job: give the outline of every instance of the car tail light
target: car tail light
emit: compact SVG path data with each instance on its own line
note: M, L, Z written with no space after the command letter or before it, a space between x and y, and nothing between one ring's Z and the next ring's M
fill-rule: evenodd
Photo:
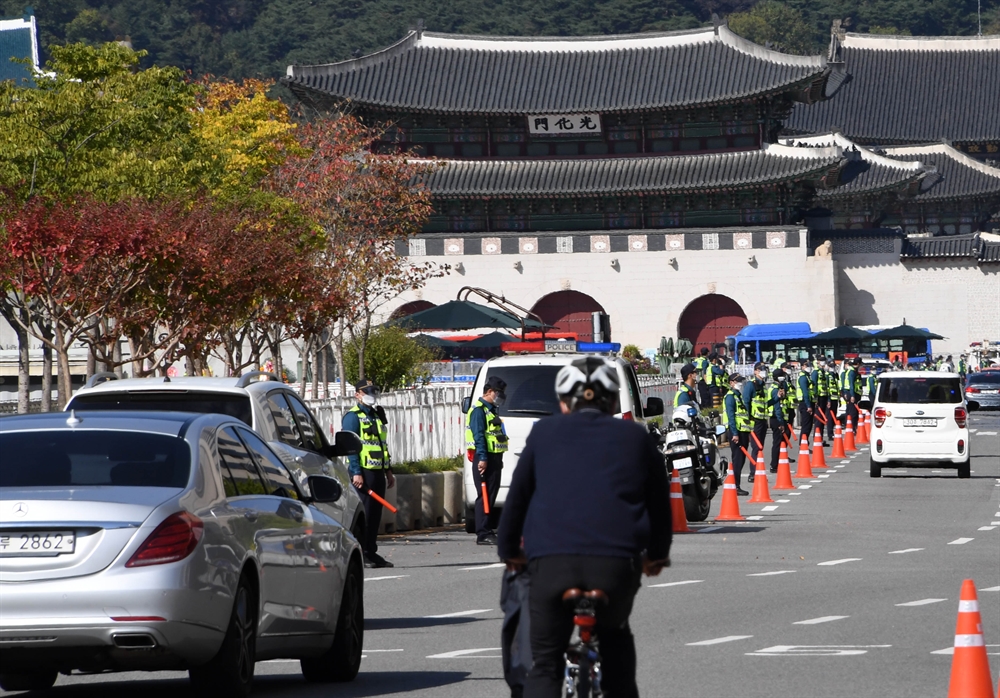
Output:
M883 443L881 439L878 439L876 443L876 448L877 452L881 454L883 451Z
M198 517L186 512L178 512L165 519L150 535L126 564L126 567L138 567L169 563L184 559L194 550L203 534L203 523Z
M631 411L628 411L623 413L622 418L624 420L633 421L634 417Z
M964 407L956 407L954 411L954 416L956 423L959 428L965 428L967 424L967 419L968 413Z
M873 415L874 423L877 428L881 428L883 425L888 414L886 410L881 407L875 409Z
M965 448L965 444L964 439L960 439L958 442L958 453L960 454L964 453Z
M975 394L980 392L980 389L977 388L972 386L970 386L966 388L965 392L969 394Z

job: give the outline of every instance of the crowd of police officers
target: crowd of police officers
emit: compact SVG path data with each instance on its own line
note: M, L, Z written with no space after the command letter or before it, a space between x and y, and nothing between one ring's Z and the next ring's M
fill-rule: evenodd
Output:
M854 426L859 423L858 403L864 393L875 394L876 372L874 367L864 367L860 358L838 360L822 358L800 362L797 371L779 354L771 364L759 362L754 365L752 375L747 379L740 373L728 371L725 357L703 348L699 356L681 368L682 382L675 396L674 407L694 402L701 409L719 408L731 449L731 460L738 495L749 495L741 486L742 471L746 465L746 452L756 461L769 430L772 437L769 468L772 473L777 472L781 446L787 444L790 462L794 462L790 437L795 426L809 439L818 427L826 446L833 437L836 418L842 407ZM746 481L753 483L753 462Z

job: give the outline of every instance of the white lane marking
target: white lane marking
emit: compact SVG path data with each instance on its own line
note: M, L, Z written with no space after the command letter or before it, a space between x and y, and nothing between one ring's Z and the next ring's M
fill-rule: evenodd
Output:
M711 532L717 530L723 529L725 526L710 526L696 530L700 533Z
M992 521L991 524L993 526L1000 526L1000 521Z
M805 490L805 489L809 489L813 486L811 485L807 485L803 484L798 486L798 489Z
M494 563L483 565L473 566L469 567L461 568L457 571L469 571L480 570L495 569L505 567L505 563L502 562L498 563Z
M842 464L849 464L850 462L850 460L843 460L839 462Z
M475 615L492 611L494 609L474 609L472 610L455 612L444 614L423 616L426 619L441 619Z
M993 587L980 589L979 591L989 592L996 591L1000 591L1000 586L995 586Z
M824 623L848 618L850 616L826 616L795 622L792 624L808 625Z
M999 511L995 513L994 516L996 516L1000 517L1000 511Z
M954 655L954 647L950 647L944 649L930 652L931 654L940 655ZM987 655L1000 656L1000 652L989 652L988 650ZM994 645L985 645L986 648L1000 648L1000 645Z
M276 664L287 663L291 663L293 662L297 663L301 660L293 659L273 659L269 660L262 660L257 663L272 663Z
M787 491L786 496L796 496L802 494L799 492L788 492Z
M955 540L948 543L950 545L960 545L965 544L974 540L974 538L959 538Z
M997 527L995 526L982 526L984 527L980 527L976 530L983 531L989 531L993 530Z
M847 466L843 465L837 465L833 467L836 468L844 468Z
M664 583L649 585L649 588L658 588L676 586L693 584L702 582L705 580L686 580L676 582Z
M942 473L945 471L939 470L932 470L931 472L932 474L937 473Z
M686 643L686 646L705 646L725 643L740 640L752 638L752 635L742 635L738 636L727 636L698 642Z
M948 599L940 598L929 598L920 600L896 604L895 605L899 607L904 607L921 606L945 601Z
M828 474L835 474L837 471L833 469L827 469L825 472Z
M775 501L778 503L788 503L792 500L784 499L780 499Z
M770 505L772 506L766 506L762 508L762 511L766 512L775 510L779 507L775 505Z
M832 566L855 561L861 561L863 558L847 558L845 559L841 559L829 561L818 563L817 562L818 566Z
M795 570L780 570L778 571L772 571L768 572L747 574L746 576L754 577L769 576L786 574L791 573L795 573Z
M427 656L426 659L445 659L469 657L471 658L499 658L501 655L480 655L476 657L470 657L472 655L476 655L481 652L500 651L502 648L494 648L481 648L458 650L437 654Z
M756 515L754 516L748 516L745 518L749 521L758 521L763 519L765 517Z
M892 645L862 645L858 646L846 645L802 646L788 646L780 645L765 648L756 652L746 653L747 656L786 656L790 655L807 656L854 656L866 654L869 648L888 648Z
M808 481L811 483L821 483L824 481L817 479L816 479ZM822 477L821 475L820 477Z
M924 548L910 548L904 549L893 551L891 551L887 554L902 554L924 550Z
M824 478L828 478L831 476L828 474L821 474L816 477L823 479Z
M996 431L979 431L978 434L981 435L991 436L995 436L999 433Z
M405 649L369 649L363 651L373 653L384 653L399 652L403 652Z
M388 576L366 577L365 580L367 582L372 581L387 580L405 578L411 575L391 575L393 576Z

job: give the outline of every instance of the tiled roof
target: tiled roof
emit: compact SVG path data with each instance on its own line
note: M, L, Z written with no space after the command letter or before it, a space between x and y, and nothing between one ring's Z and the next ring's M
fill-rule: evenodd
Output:
M1000 263L1000 242L996 241L985 241L984 239L980 255L980 262L996 263Z
M984 239L980 233L976 233L968 235L944 236L921 238L904 238L900 257L912 259L947 258L962 258L975 259L982 263L1000 263L1000 241Z
M848 161L840 174L839 185L834 188L818 191L817 196L821 199L832 199L859 194L871 194L889 190L901 191L933 174L934 167L925 164L915 157L907 160L900 158L895 159L886 157L854 143L838 132L816 136L787 138L782 141L785 145L810 147L835 146L842 148Z
M791 92L804 101L821 98L828 71L823 56L794 56L767 49L735 35L725 25L679 32L572 38L533 38L470 36L412 32L396 44L370 55L333 64L289 67L284 82L302 98L347 100L377 108L434 113L525 114L637 111L746 100L755 96Z
M796 134L822 133L836 130L855 141L867 144L897 144L947 140L954 142L1000 140L1000 36L974 37L897 37L848 34L842 39L833 38L831 62L843 60L843 68L850 77L829 100L811 105L798 105L785 123L786 132Z
M34 17L29 15L26 19L0 19L0 82L7 80L20 80L31 77L31 71L29 67L19 63L12 62L11 58L23 59L27 58L31 59L35 67L38 67L38 53L35 22Z
M914 198L918 201L926 201L977 196L1000 196L1000 168L993 167L968 156L945 144L905 146L884 149L884 154L889 158L906 161L918 160L935 168L937 176L935 180L925 180L926 187Z
M778 145L765 145L764 150L684 156L652 156L621 158L520 160L451 160L422 179L435 197L482 197L596 196L619 193L679 192L708 189L739 189L801 179L817 180L835 173L845 162L840 148L794 148Z

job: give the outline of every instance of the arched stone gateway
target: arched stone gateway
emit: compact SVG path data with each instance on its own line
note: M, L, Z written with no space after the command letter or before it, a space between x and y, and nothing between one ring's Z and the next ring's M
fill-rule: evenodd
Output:
M435 304L425 300L416 300L404 304L395 309L390 316L390 321L411 315L415 313L435 307Z
M575 332L580 341L593 341L593 326L592 313L596 311L605 312L603 307L595 299L588 295L577 291L556 291L543 297L535 303L531 310L540 317L546 324L555 326L557 332Z
M725 338L735 334L748 324L747 316L738 303L730 298L720 294L707 294L692 301L681 314L678 324L678 338L687 338L693 342L696 354L703 346L711 349L717 343L725 342Z

